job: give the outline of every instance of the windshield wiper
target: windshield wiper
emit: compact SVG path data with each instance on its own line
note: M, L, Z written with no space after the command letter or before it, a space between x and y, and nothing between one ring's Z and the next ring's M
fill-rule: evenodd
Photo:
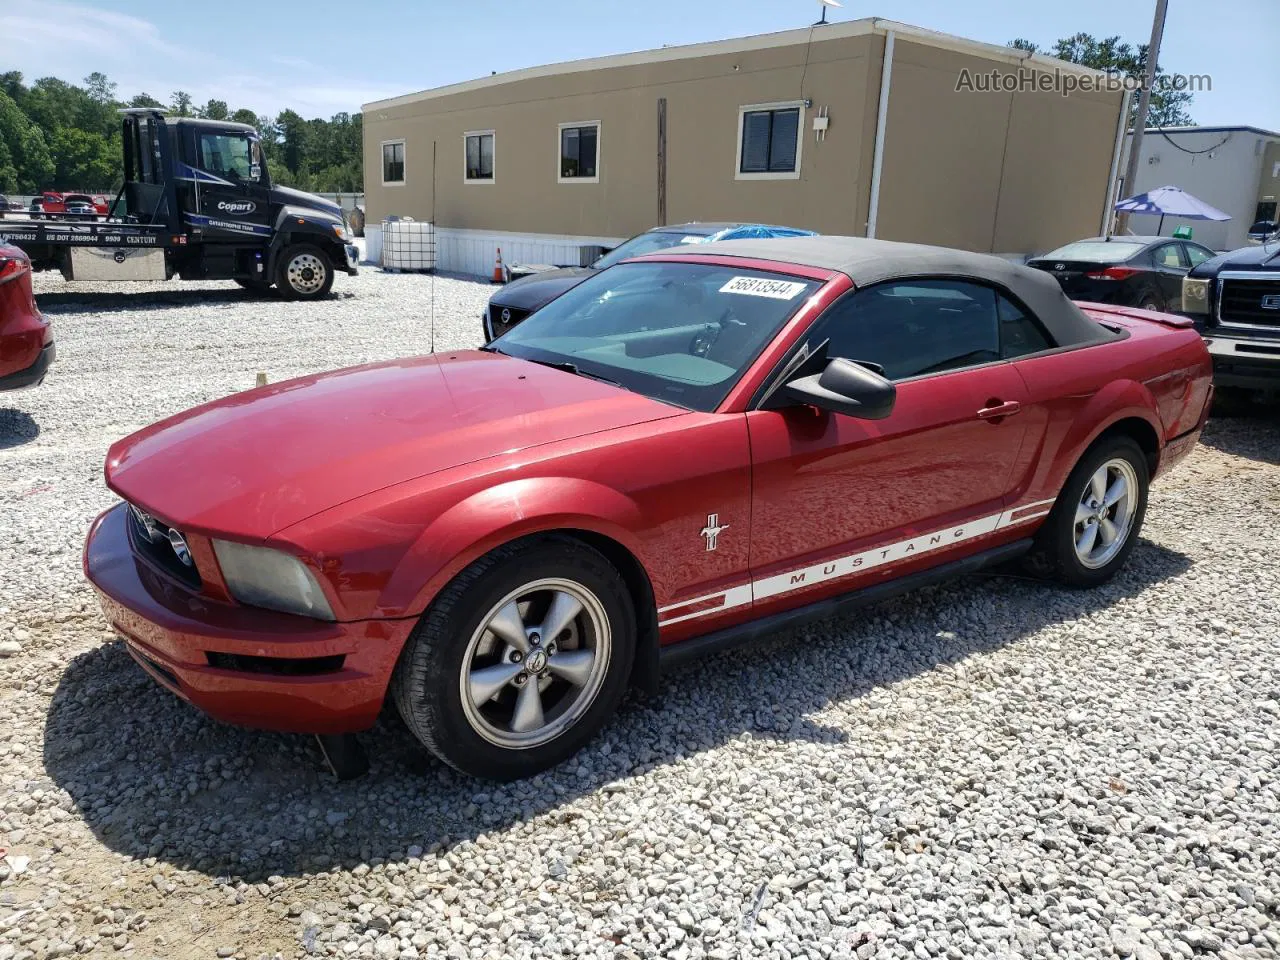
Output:
M571 373L576 375L606 383L615 386L621 386L618 382L596 374L581 369L574 363L570 361L556 361L525 358L530 362Z

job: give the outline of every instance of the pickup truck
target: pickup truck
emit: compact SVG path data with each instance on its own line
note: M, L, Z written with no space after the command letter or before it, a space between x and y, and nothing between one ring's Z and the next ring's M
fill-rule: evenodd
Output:
M1253 391L1268 395L1280 395L1280 243L1273 242L1244 248L1204 261L1191 269L1182 284L1182 313L1192 319L1205 340L1213 360L1215 387Z
M254 291L274 287L285 298L305 301L328 295L336 272L357 274L358 253L338 205L323 198L271 183L255 128L228 121L167 117L164 111L150 108L123 109L124 182L107 216L0 220L0 240L20 247L30 255L34 269L59 269L68 280L113 281L203 280L228 279Z

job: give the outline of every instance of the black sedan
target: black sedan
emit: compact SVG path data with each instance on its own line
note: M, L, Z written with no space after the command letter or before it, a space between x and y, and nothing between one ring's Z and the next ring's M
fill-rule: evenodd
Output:
M1159 236L1118 236L1109 238L1098 237L1073 242L1029 261L1027 265L1053 274L1066 294L1073 300L1115 304L1162 311L1179 308L1182 280L1190 268L1216 255L1212 250L1191 241Z
M601 256L588 267L567 267L538 273L512 281L492 296L482 316L482 324L486 342L501 335L538 309L596 272L628 258L683 245L730 239L756 239L813 235L811 231L796 228L761 224L692 222L676 225L657 227L633 237Z

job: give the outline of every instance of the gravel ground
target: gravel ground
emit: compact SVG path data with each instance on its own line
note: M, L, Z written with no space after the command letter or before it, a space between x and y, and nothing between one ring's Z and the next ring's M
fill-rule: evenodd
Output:
M432 760L389 718L367 738L374 769L359 782L334 783L310 740L217 726L149 682L108 632L80 572L79 553L89 520L112 501L100 479L108 442L162 416L255 382L427 350L431 280L367 270L320 307L251 298L229 284L142 286L124 294L37 277L42 308L55 320L60 357L44 387L0 398L0 848L0 960L86 955L150 958L367 957L1110 957L1280 957L1280 419L1274 409L1212 422L1195 457L1154 489L1143 541L1119 579L1095 593L1070 593L1011 577L965 580L702 662L668 678L658 699L632 701L576 761L525 782L499 786L464 779ZM487 285L440 277L435 282L436 347L475 346Z

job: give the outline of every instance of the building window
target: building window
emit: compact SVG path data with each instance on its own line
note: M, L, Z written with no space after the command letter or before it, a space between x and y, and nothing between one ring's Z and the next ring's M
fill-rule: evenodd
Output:
M798 179L800 169L804 104L800 102L751 105L740 107L737 158L735 174L737 179Z
M599 183L600 122L573 122L559 125L559 143L558 158L559 181L563 183Z
M492 183L494 179L494 130L468 132L464 134L464 183Z
M383 185L401 184L405 182L405 145L403 140L382 142L382 179Z

